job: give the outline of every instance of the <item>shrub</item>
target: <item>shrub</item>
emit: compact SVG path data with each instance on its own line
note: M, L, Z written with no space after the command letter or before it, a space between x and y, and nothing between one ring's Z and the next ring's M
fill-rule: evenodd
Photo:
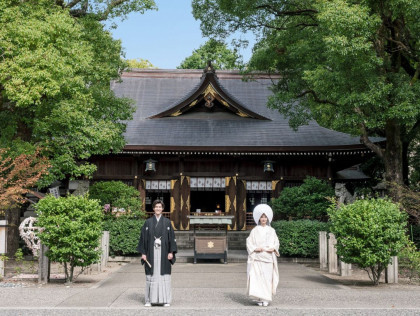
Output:
M140 235L141 229L144 223L144 219L139 217L129 216L121 216L117 218L107 218L104 223L104 230L110 231L110 255L114 256L117 255L124 255L137 254L137 247Z
M386 267L390 262L392 256L396 256L399 252L406 244L407 238L405 234L407 217L406 213L400 211L399 206L386 199L367 199L357 201L352 204L344 205L337 209L334 205L329 208L329 215L332 223L331 230L335 235L337 240L337 253L343 262L356 264L367 271L373 283L378 286L381 274Z
M285 188L280 194L279 198L273 200L271 204L274 212L279 218L286 219L290 217L297 219L301 219L306 218L310 219L325 220L327 219L327 210L330 204L327 198L329 197L333 197L335 193L334 190L330 184L324 181L311 177L307 177L301 186L289 188Z
M137 254L137 247L140 235L141 228L144 223L145 214L141 209L141 202L139 192L133 187L127 185L120 181L106 181L102 182L98 182L92 185L89 190L89 195L91 199L98 199L104 207L105 213L104 230L110 231L110 255L124 255ZM114 213L108 210L116 209L124 209L130 212L118 213Z
M414 243L417 248L417 250L420 250L420 226L418 225L410 225L409 232L411 239Z
M102 206L109 204L110 209L116 208L128 210L132 212L141 212L141 202L140 198L139 193L134 187L127 185L120 181L104 181L95 183L89 188L89 198L99 200Z
M399 270L401 274L408 277L411 281L414 279L420 279L420 253L412 241L408 241L406 247L399 253L398 258L398 262Z
M282 256L292 257L290 256L299 257L318 257L319 249L319 231L329 231L329 223L320 222L315 220L307 220L285 221L282 220L273 222L272 226L275 229L280 241L280 252Z
M84 268L97 261L100 255L99 244L99 238L102 232L102 225L103 215L102 208L97 200L91 200L84 196L72 196L56 198L50 195L39 201L36 206L36 210L38 214L38 225L44 229L39 235L40 240L49 248L47 255L50 260L64 264L66 281L73 282L74 268L79 266Z

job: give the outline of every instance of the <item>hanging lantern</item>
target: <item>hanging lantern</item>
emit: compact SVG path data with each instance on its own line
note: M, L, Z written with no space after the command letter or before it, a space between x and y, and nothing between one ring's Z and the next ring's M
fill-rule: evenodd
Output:
M145 169L146 173L147 171L151 171L155 172L156 170L156 162L158 162L152 159L149 159L145 161L146 166Z
M264 161L264 172L274 172L274 168L273 166L274 162L272 161Z

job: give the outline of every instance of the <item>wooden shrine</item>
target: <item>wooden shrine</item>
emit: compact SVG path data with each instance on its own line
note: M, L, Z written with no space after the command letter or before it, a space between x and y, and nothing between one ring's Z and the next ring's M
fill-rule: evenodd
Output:
M216 71L210 66L203 70L175 70L141 69L122 74L122 82L114 82L110 85L117 96L134 99L136 109L132 120L128 121L125 136L127 143L122 152L91 158L98 167L92 181L119 180L136 187L139 191L146 211L152 213L151 204L156 197L162 199L166 205L164 215L170 218L175 230L189 230L191 225L188 216L195 212L218 212L234 217L228 230L245 230L253 225L252 212L255 205L268 202L272 197L277 197L283 188L298 185L309 175L331 182L357 180L357 174L350 179L344 179L337 173L363 161L373 153L359 142L359 138L324 128L313 122L301 127L296 131L289 127L288 120L274 110L267 108L266 103L272 93L270 87L277 77L264 74L257 74L247 81L242 81L242 75L237 71Z

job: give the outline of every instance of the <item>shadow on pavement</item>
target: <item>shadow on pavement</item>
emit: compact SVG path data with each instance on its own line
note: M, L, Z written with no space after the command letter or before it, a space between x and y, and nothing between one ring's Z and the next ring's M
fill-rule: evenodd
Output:
M253 306L255 305L251 298L244 294L235 293L233 292L229 292L231 293L227 293L226 297L227 297L234 302L235 302L244 306Z

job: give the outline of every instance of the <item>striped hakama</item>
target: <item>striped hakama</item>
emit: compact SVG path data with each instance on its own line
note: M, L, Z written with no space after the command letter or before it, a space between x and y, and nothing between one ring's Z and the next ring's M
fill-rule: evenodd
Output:
M154 258L153 275L146 275L146 281L145 302L153 304L170 304L172 299L171 290L171 274L161 275L161 257L162 253L160 243L156 246L155 242L154 254Z

